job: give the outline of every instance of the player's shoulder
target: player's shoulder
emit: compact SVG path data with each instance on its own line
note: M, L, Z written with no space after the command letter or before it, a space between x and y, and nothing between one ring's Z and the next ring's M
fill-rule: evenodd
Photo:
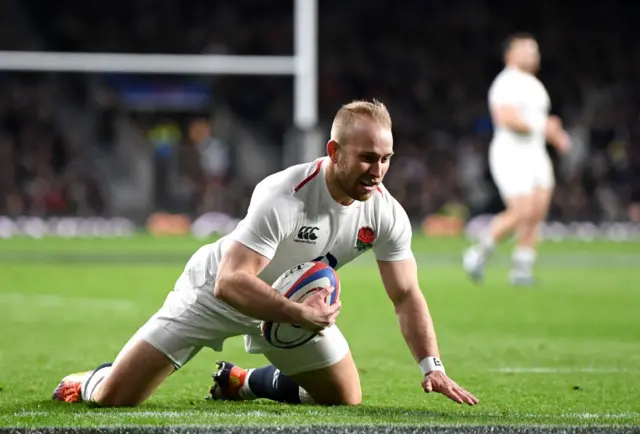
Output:
M492 84L493 87L501 85L508 85L515 82L516 83L523 80L525 75L521 72L513 68L504 68L497 74Z
M406 210L384 185L380 184L375 194L369 200L365 201L365 219L373 223L372 227L380 236L380 241L384 243L391 240L398 239L401 234L410 235L412 232L411 224Z
M531 74L529 80L533 83L539 88L546 90L546 88L543 83L538 76Z
M320 172L322 159L315 161L294 165L275 173L269 175L259 182L254 189L252 200L257 200L262 202L269 201L275 201L280 203L288 201L292 202L296 202L295 194L307 184L314 180Z
M400 203L389 191L382 183L379 184L375 193L366 203L373 208L374 212L380 215L381 218L388 218L392 219L397 218L399 214L407 214Z

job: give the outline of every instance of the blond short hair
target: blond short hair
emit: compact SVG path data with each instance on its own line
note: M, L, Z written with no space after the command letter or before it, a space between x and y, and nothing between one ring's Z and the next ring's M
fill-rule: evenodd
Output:
M331 139L336 141L342 145L346 144L349 127L359 118L368 118L387 128L392 129L392 120L385 104L377 100L373 99L372 101L360 100L353 101L342 106L335 115L331 130Z

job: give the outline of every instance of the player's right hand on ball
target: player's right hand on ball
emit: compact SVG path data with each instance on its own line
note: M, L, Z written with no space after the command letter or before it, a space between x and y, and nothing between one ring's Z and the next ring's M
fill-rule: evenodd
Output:
M326 300L335 289L332 287L326 287L319 290L311 296L304 300L302 304L303 308L301 312L301 317L298 323L303 329L315 332L319 332L328 327L334 324L341 308L341 303L339 300L332 305L328 305Z

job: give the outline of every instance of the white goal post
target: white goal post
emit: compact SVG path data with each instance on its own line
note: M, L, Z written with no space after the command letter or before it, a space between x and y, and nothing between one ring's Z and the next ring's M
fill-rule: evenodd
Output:
M294 54L290 56L213 55L183 55L83 53L0 51L0 70L27 71L94 72L150 73L159 74L227 74L258 75L292 75L294 79L294 125L303 130L316 127L317 121L317 0L294 0Z

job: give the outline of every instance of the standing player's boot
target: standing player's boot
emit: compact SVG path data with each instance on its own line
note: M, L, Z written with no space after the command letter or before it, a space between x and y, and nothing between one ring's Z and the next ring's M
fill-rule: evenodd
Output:
M515 286L523 287L534 286L537 282L535 278L532 274L519 272L520 271L513 269L515 270L511 270L509 279L511 284Z
M52 395L53 400L71 403L76 403L84 401L83 395L83 391L90 382L94 376L94 374L104 368L108 368L113 364L107 363L101 365L94 370L83 372L70 374L63 378L55 389ZM91 388L94 389L97 384L96 384ZM101 377L100 381L104 378L105 377Z
M463 255L463 267L469 276L474 282L478 282L482 281L484 273L484 261L481 254L479 250L476 246L472 246L465 251Z
M220 361L216 362L217 370L213 375L214 385L210 388L209 395L205 398L208 400L229 400L234 401L241 400L256 399L252 396L246 396L249 394L243 392L243 387L247 379L248 371L237 366L229 362Z

